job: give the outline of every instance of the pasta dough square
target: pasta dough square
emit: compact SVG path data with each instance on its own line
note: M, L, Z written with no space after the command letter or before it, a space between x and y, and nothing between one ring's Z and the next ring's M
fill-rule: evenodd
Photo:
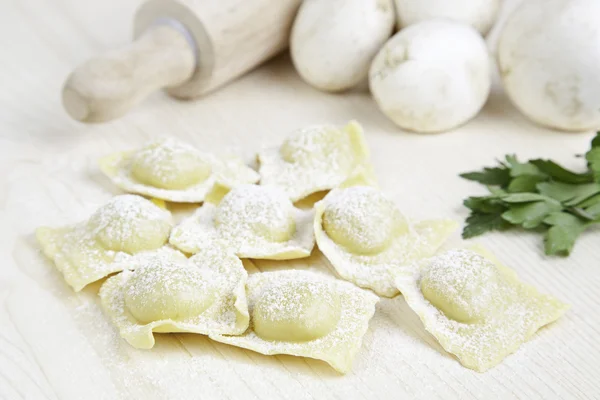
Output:
M348 372L357 353L361 346L362 338L367 330L369 321L374 313L378 297L351 284L317 273L299 270L285 270L252 274L248 277L247 292L251 321L248 330L240 336L209 335L213 340L255 351L266 355L283 354L313 358L325 361L342 374Z
M135 151L121 152L110 155L100 160L100 168L117 186L126 191L169 201L188 203L202 202L215 183L220 182L233 186L240 183L256 183L259 179L258 173L236 158L225 159L219 158L209 153L202 152L194 147L174 139L169 138L157 140Z
M361 287L371 289L380 296L393 297L399 293L390 270L410 263L421 258L431 256L457 227L457 222L450 220L433 220L423 221L413 225L408 222L393 203L375 188L368 186L350 186L332 190L324 199L315 205L316 212L314 222L314 228L317 244L339 275Z
M464 366L482 373L499 364L506 357L514 352L540 328L558 319L570 307L552 296L539 293L534 287L521 282L514 271L502 265L486 250L480 247L476 247L472 250L464 249L452 250L417 263L411 268L396 271L396 284L409 305L419 316L425 327L440 343L445 350L455 355Z
M41 227L36 230L36 237L45 255L53 261L57 269L62 273L65 280L75 291L79 291L87 285L113 273L125 269L124 264L131 255L142 251L160 248L167 242L172 225L172 220L169 212L160 208L142 197L133 195L122 195L113 198L98 210L86 221L74 225L57 228Z
M241 334L248 328L249 318L245 290L247 274L243 267L241 260L217 246L197 254L188 259L181 253L166 246L153 252L140 253L129 260L129 269L108 279L100 289L101 302L106 314L118 328L121 336L135 348L148 349L153 347L155 343L154 332L190 332L202 334Z
M170 237L170 243L184 252L194 253L216 241L224 241L230 250L241 258L273 259L277 260L309 257L314 246L314 235L312 227L313 211L297 209L280 189L268 186L246 185L238 185L218 200L218 195L212 194L208 197L216 197L217 205L207 202L190 217L175 227ZM223 192L227 189L217 185L215 192Z
M258 154L261 185L270 185L279 187L295 202L313 193L331 189L337 187L351 176L360 168L372 174L372 167L369 160L369 152L364 137L362 127L356 122L352 121L342 128L327 125L310 127L297 131L279 147L266 150Z

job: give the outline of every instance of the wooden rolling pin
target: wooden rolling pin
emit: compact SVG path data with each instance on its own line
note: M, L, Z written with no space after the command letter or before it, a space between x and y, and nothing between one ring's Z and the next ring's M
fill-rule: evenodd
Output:
M301 0L149 0L140 7L134 20L134 36L136 40L129 47L91 59L74 70L68 78L63 89L63 103L66 110L74 119L85 122L98 122L107 121L123 115L133 106L157 89L164 88L170 95L183 99L191 99L204 94L232 80L263 62L287 47L292 22Z

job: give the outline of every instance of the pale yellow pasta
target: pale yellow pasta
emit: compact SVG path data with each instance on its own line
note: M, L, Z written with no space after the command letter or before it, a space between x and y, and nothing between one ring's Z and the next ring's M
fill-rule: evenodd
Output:
M320 249L341 277L362 287L371 289L381 296L391 297L400 293L394 284L390 269L398 268L411 263L415 260L432 255L456 228L457 224L450 220L437 220L425 221L412 225L399 211L395 205L373 186L358 186L336 188L315 206L316 211L314 225L316 241Z
M455 355L464 366L482 372L497 365L506 357L514 352L540 328L556 320L567 310L568 306L550 295L541 294L533 287L521 282L513 271L502 265L483 248L451 250L416 263L410 268L395 271L395 283L409 305L419 316L426 328L440 343L445 350Z
M194 253L216 241L224 241L230 250L242 258L277 259L290 259L308 257L314 245L314 236L312 228L313 211L296 209L286 195L279 188L253 185L239 185L228 191L217 184L216 190L221 196L209 193L209 198L214 199L218 204L207 202L190 217L174 228L170 238L170 243L181 250L190 253Z
M100 166L103 172L118 186L127 191L175 202L202 202L207 194L218 181L233 186L240 183L254 183L258 181L260 175L237 159L231 159L220 158L172 138L156 140L137 150L112 154L100 160Z
M131 157L131 175L142 183L159 188L176 190L186 188L204 181L211 175L211 163L203 158L195 148L176 142L158 141L150 144L133 153Z
M155 343L154 332L190 332L202 334L242 334L248 326L249 318L245 293L245 284L247 275L240 260L220 247L213 247L193 256L189 259L176 250L166 247L151 252L141 253L131 258L128 263L132 270L127 270L107 280L100 289L101 302L106 314L117 327L121 336L134 347L145 349L152 348Z
M133 254L159 248L167 242L172 226L171 216L169 212L158 207L150 201L135 195L121 195L113 198L98 210L86 221L70 226L57 228L41 227L36 230L36 236L45 255L53 261L57 268L63 275L66 282L77 291L89 284L115 272L123 270L128 258Z
M368 328L368 322L373 315L378 298L371 293L358 288L347 282L342 281L317 273L299 270L283 270L253 274L248 278L247 289L248 301L251 318L249 329L240 336L210 335L211 339L268 355L279 354L287 354L318 359L329 363L333 368L342 373L349 372L353 360L360 348L363 336Z
M297 131L279 147L266 150L258 154L260 166L261 185L279 186L289 197L293 201L297 201L313 193L331 189L337 187L355 173L358 169L362 169L372 175L372 169L369 159L369 152L363 134L362 127L357 123L353 121L342 128L327 125L310 127Z

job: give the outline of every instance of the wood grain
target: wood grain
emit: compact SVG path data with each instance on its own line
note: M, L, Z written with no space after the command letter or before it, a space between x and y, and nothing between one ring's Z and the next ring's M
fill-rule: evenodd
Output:
M105 122L122 116L157 89L164 89L173 96L183 99L196 98L213 90L240 76L286 48L293 19L301 0L192 0L147 0L136 12L134 22L135 41L130 45L96 56L79 66L69 75L63 90L63 103L67 112L76 120L86 122Z
M413 399L599 399L600 315L599 230L588 232L580 240L570 259L545 258L539 236L518 232L486 235L481 241L518 272L523 279L571 304L573 308L559 321L543 330L501 365L482 375L464 368L433 340L401 297L381 301L351 373L342 377L321 361L285 356L270 357L213 342L198 334L159 335L155 350L137 351L122 341L98 308L97 283L76 295L40 254L31 234L38 225L59 225L85 218L98 206L119 191L100 175L95 160L110 152L135 147L156 136L173 135L213 152L236 152L250 160L261 146L278 144L292 129L321 122L343 123L354 118L364 124L380 184L406 214L416 219L440 216L465 219L461 199L482 189L457 177L457 173L484 165L511 151L523 157L546 156L574 167L582 163L572 155L584 152L593 134L566 134L538 128L526 121L496 88L482 114L460 130L438 135L421 135L401 133L381 115L368 94L359 90L342 95L323 94L310 88L298 78L285 55L199 102L178 102L159 92L123 119L102 125L84 127L65 116L60 103L60 85L73 66L95 54L128 42L131 16L139 0L75 1L8 0L0 13L0 80L0 314L0 399L322 399L408 398ZM309 260L289 262L286 267L329 269L318 251ZM248 270L282 268L281 262L257 262Z
M181 31L172 26L162 25L147 30L132 44L122 49L114 50L91 59L76 68L68 78L62 93L65 110L76 120L86 122L102 122L121 117L151 93L159 89L181 85L193 75L196 67L195 50Z

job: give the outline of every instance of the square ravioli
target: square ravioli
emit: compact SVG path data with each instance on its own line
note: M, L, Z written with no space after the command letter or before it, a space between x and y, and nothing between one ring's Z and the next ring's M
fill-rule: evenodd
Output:
M282 191L276 187L252 185L239 185L227 192L227 188L217 185L215 191L208 196L218 204L208 201L191 216L175 227L170 237L170 243L184 252L194 253L216 241L224 241L230 250L238 256L244 258L269 259L291 259L309 257L314 246L314 235L312 227L313 211L297 209ZM214 192L226 193L220 200Z
M279 147L265 150L258 155L261 185L270 185L279 187L295 202L314 193L335 188L345 181L360 168L372 174L372 167L369 160L369 152L364 137L362 127L357 123L353 121L342 128L327 125L310 127L297 131Z
M316 212L314 222L315 237L320 250L327 258L339 275L361 287L371 289L380 296L393 297L399 293L390 270L409 264L418 259L431 256L457 227L457 223L451 220L435 220L423 221L413 225L408 222L393 203L375 188L368 186L352 186L334 189L315 205Z
M313 358L325 361L340 373L345 373L350 370L353 360L361 346L362 339L368 328L368 323L374 313L378 297L351 284L322 274L299 270L285 270L250 274L247 284L247 294L251 319L249 329L240 336L209 335L213 340L255 351L266 355L283 354Z
M135 195L121 195L113 198L98 210L86 221L74 225L57 228L41 227L36 230L36 237L45 255L53 261L57 269L62 273L65 280L75 291L79 291L87 285L113 273L124 269L123 263L133 254L162 247L167 242L172 226L172 219L169 212L160 208L150 201Z
M395 282L408 304L419 316L427 330L437 339L444 349L458 358L462 365L479 372L483 372L497 365L506 357L514 352L540 328L558 319L570 307L551 296L539 293L534 287L521 282L514 271L502 265L483 248L474 248L473 250L463 249L452 250L414 264L413 269L397 270Z
M155 343L154 332L190 332L202 334L241 334L247 329L249 321L248 308L245 293L245 285L247 274L240 259L220 247L216 246L188 258L177 250L167 247L151 252L141 253L131 258L128 263L130 269L108 279L100 289L101 302L106 314L118 328L122 337L135 348L148 349L153 347Z
M203 152L192 146L171 138L157 140L137 150L112 154L100 160L100 168L117 186L126 191L174 202L202 202L207 194L216 182L223 182L231 186L241 183L256 183L259 179L258 173L237 159L231 159L219 158L212 154Z

